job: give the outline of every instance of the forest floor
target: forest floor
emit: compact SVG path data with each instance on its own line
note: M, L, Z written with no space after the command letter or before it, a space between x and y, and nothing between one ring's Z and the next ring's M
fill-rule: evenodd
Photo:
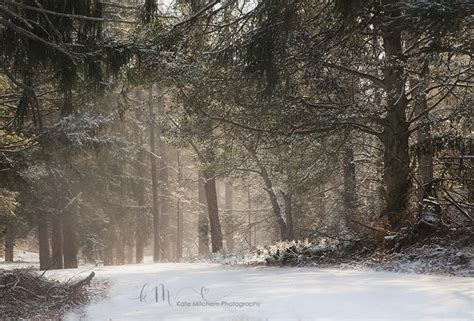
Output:
M94 270L97 280L105 280L110 283L110 290L107 298L67 315L65 320L223 320L227 321L274 320L422 320L472 320L474 313L474 279L466 277L422 275L345 269L326 269L306 267L242 267L205 263L160 263L47 271L46 276L61 280L73 277L81 278Z

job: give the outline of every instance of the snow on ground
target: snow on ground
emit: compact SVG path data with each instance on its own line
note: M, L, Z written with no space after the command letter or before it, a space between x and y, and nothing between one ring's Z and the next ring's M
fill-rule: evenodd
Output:
M12 263L8 262L4 262L4 257L0 257L0 269L6 269L29 268L39 268L39 254L37 253L27 251L23 250L16 250L14 253L14 262Z
M38 253L21 250L19 251L15 251L15 261L21 261L27 263L32 262L37 263L35 262L39 262L39 255Z
M38 263L39 261L39 254L34 252L30 252L25 250L15 250L14 253L14 261L20 263ZM4 257L0 257L0 262L4 264Z
M474 244L468 243L459 245L457 241L447 240L431 240L432 243L412 246L400 252L379 250L374 252L364 253L349 253L329 247L315 244L305 241L278 242L269 246L261 246L254 249L227 253L212 254L206 257L187 257L185 262L194 263L216 263L230 265L253 266L261 265L286 266L344 268L350 268L355 269L366 268L377 271L385 271L409 273L415 273L474 277Z
M422 275L339 269L260 267L236 267L205 263L161 263L48 271L45 275L61 279L85 276L93 269L100 280L107 280L111 282L109 297L90 305L82 312L70 313L65 320L221 320L225 321L290 320L429 320L474 320L474 278Z

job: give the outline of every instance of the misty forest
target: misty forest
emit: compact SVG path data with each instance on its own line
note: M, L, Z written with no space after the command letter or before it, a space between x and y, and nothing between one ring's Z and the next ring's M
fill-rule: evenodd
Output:
M471 1L319 0L0 0L0 319L42 318L85 320L191 319L196 320L287 320L328 318L339 320L455 318L468 321L474 312L473 300L474 254L474 74L472 70L474 7ZM411 298L404 293L417 286L421 292ZM340 307L338 302L354 301L354 307Z

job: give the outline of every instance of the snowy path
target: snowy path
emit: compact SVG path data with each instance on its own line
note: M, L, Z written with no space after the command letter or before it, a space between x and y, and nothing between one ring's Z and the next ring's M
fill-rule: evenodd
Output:
M221 320L225 321L278 320L474 320L474 278L464 278L347 270L304 268L257 268L229 267L212 264L145 264L116 267L105 267L93 268L99 278L111 280L110 298L88 306L83 317L77 314L69 315L67 320ZM47 275L62 278L78 273L80 270L50 271ZM163 289L165 294L163 302Z

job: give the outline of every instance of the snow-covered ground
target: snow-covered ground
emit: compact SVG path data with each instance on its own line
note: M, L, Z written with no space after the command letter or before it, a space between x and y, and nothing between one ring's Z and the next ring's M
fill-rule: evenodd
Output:
M10 263L4 262L4 257L0 257L0 269L6 269L29 268L39 268L39 253L30 252L25 250L16 250L14 253L14 262Z
M290 320L429 320L474 320L474 278L391 273L343 269L259 267L235 267L204 263L186 264L154 264L129 265L114 267L102 267L49 271L45 275L61 279L84 276L93 269L100 280L109 280L111 284L109 297L87 307L83 313L68 314L66 320L221 320L225 321Z

